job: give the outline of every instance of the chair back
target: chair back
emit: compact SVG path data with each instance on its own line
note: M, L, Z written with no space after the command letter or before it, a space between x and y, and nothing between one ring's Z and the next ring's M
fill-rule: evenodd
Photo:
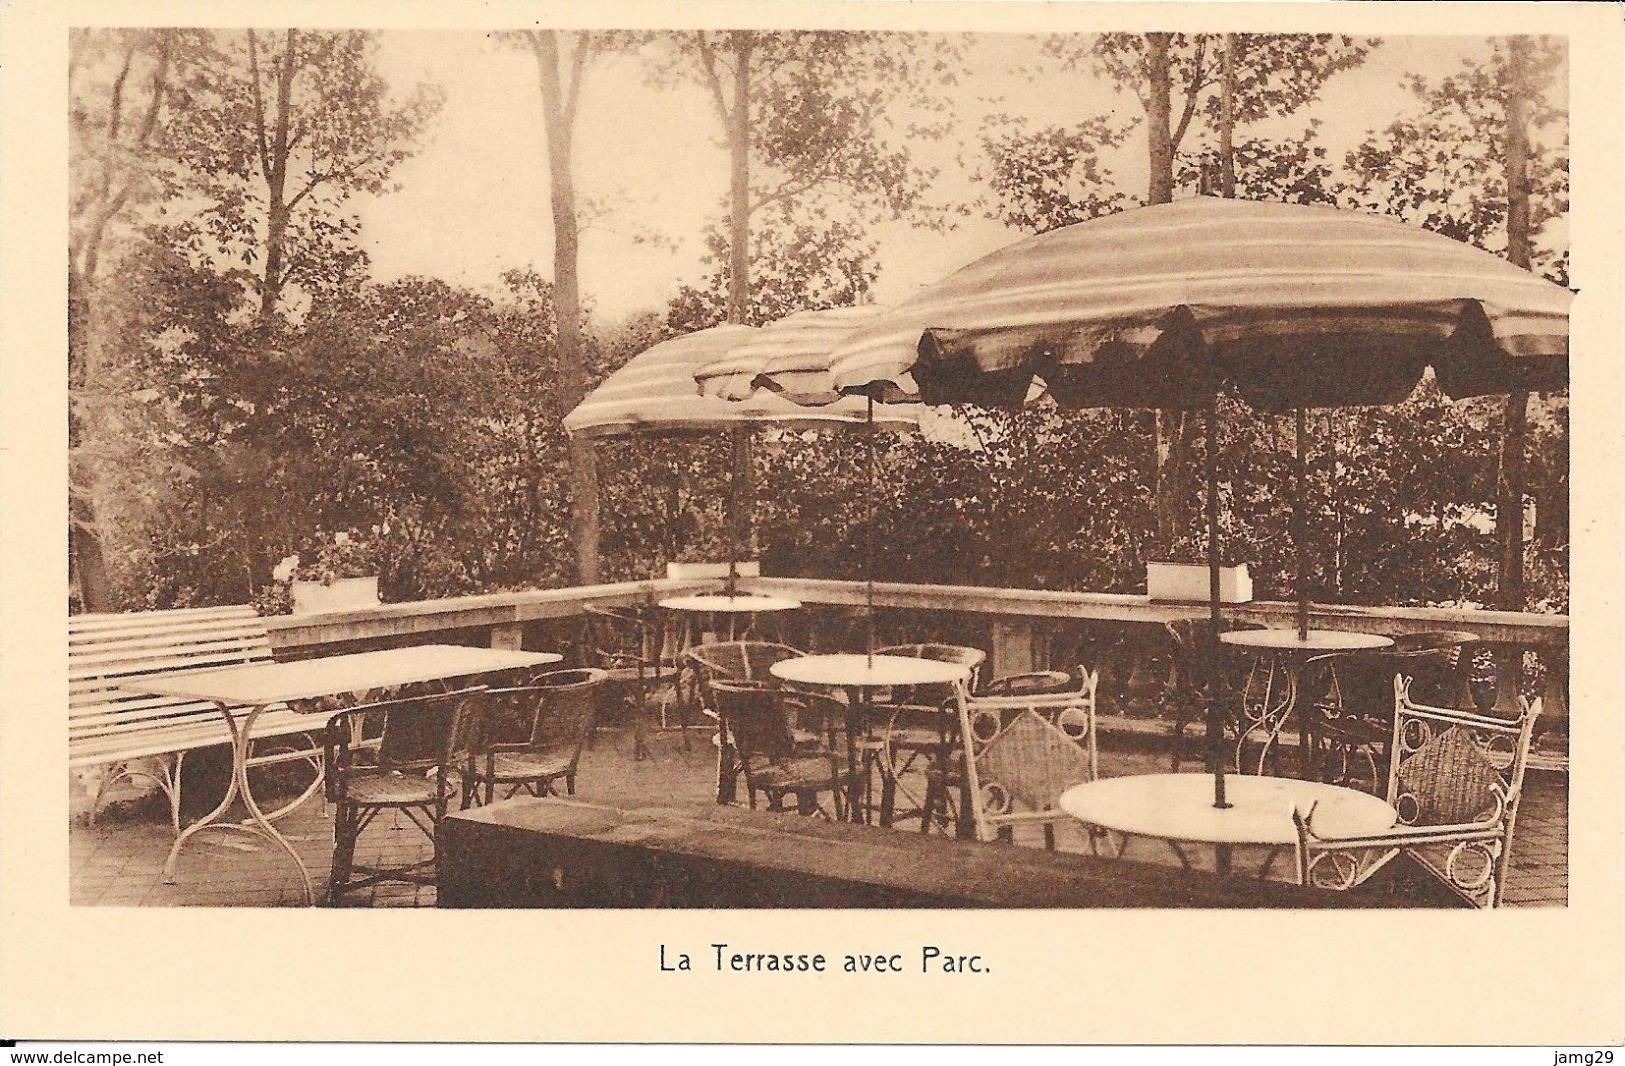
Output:
M806 653L787 645L761 641L726 641L704 644L686 651L685 657L696 669L703 681L727 680L771 682L770 666L788 659L804 656Z
M1216 640L1210 618L1177 619L1164 625L1171 642L1173 659L1180 684L1188 694L1207 699L1241 691L1246 667L1246 658ZM1263 629L1263 625L1226 620L1220 622L1219 633Z
M1005 676L989 682L982 691L983 696L1026 696L1057 694L1078 690L1082 678L1061 671L1047 670Z
M326 723L325 734L327 793L330 800L343 798L345 774L358 765L407 773L437 769L441 774L457 766L476 741L480 715L479 700L487 690L482 685L452 692L427 694L357 706L333 714ZM357 755L365 755L365 764L358 764Z
M577 660L582 666L610 670L635 669L653 679L672 664L667 657L666 628L652 607L643 605L611 606L587 604L583 606L577 640Z
M534 677L523 687L489 690L483 699L481 744L523 744L539 754L571 754L573 766L589 734L598 694L610 675L605 670L592 668L545 672Z
M959 702L959 718L977 839L992 840L1008 827L1021 822L1054 822L1061 817L1058 798L1070 786L1094 780L1099 772L1095 714L1098 673L1087 673L1078 691L1045 695L974 697Z
M917 643L888 646L876 649L875 654L917 658L956 664L968 667L970 672L967 682L968 691L977 691L980 670L988 656L979 648L941 643ZM894 697L899 702L939 702L931 699L918 699L919 690L930 689L934 694L939 688L944 696L948 695L947 686L916 686L907 691L901 690Z
M1509 720L1463 710L1431 707L1415 703L1410 696L1410 679L1401 675L1394 679L1395 715L1387 798L1404 826L1438 826L1500 824L1511 821L1522 786L1536 713L1526 705L1518 718Z
M733 747L745 768L748 780L754 767L763 763L787 759L794 754L795 741L779 691L770 685L757 681L717 679L711 683L718 713Z

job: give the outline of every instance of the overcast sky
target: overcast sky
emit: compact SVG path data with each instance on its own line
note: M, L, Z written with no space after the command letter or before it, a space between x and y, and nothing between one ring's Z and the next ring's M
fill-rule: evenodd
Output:
M415 272L478 288L494 287L504 269L531 265L550 276L552 247L546 155L534 58L472 32L392 32L383 32L379 62L385 75L404 91L417 81L437 82L447 91L446 104L417 156L396 169L399 191L363 204L363 237L381 281ZM577 125L575 178L578 195L607 208L584 235L581 262L583 292L603 321L662 306L680 284L700 278L704 225L719 216L728 178L719 122L698 86L652 87L636 59L616 57L590 67ZM956 128L973 134L993 97L1004 97L1003 110L1048 122L1073 122L1115 107L1138 116L1140 105L1086 74L1047 68L1030 38L987 34L977 38L956 94ZM1320 99L1279 132L1296 132L1310 116L1322 120L1322 138L1334 155L1414 102L1400 84L1405 72L1451 73L1464 57L1485 54L1483 38L1388 38L1361 67L1332 77ZM971 218L944 235L899 224L882 227L877 301L892 303L943 274L1021 236L987 219ZM921 146L922 155L943 168L941 194L964 200L977 191L955 159L959 145L950 140ZM1135 132L1120 175L1130 187L1143 186L1143 176L1129 172L1143 154L1143 133ZM660 236L677 247L636 242L638 234Z

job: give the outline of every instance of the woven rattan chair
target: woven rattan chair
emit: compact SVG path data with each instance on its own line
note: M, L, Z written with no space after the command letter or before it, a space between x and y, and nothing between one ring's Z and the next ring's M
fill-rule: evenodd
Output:
M435 842L435 829L444 816L453 790L452 777L477 741L481 687L452 692L425 695L353 707L330 716L324 732L326 798L334 810L335 845L327 899L330 906L339 904L346 893L388 881L433 884L435 859L393 868L356 865L355 854L358 838L383 810L399 811Z
M1469 681L1474 634L1445 631L1395 636L1392 649L1340 657L1332 674L1332 689L1318 704L1316 759L1321 780L1380 793L1386 781L1387 753L1394 720L1394 677L1402 675L1411 679L1409 690L1415 703L1427 706L1472 710L1474 706Z
M1395 706L1387 798L1398 813L1398 824L1384 833L1355 838L1324 836L1315 827L1314 810L1293 813L1298 829L1298 881L1303 884L1343 891L1361 884L1402 853L1475 907L1494 907L1500 903L1510 862L1513 833L1536 712L1526 705L1516 720L1488 717L1471 711L1420 706L1410 699L1408 678L1395 679Z
M1241 731L1240 700L1247 665L1242 657L1214 640L1210 619L1179 619L1165 625L1172 646L1175 678L1171 694L1173 717L1170 758L1172 771L1178 772L1185 757L1186 729L1193 722L1204 722L1214 699L1220 701L1227 735L1238 735ZM1255 624L1223 622L1220 632L1263 628Z
M1098 774L1095 715L1098 674L1088 672L1079 691L1046 695L971 698L962 702L958 714L964 753L965 788L969 802L977 840L1012 839L1015 826L1034 823L1043 825L1046 847L1054 848L1054 823L1064 817L1058 805L1060 794L1071 786L1094 780Z
M759 791L767 797L769 810L781 811L787 794L796 797L798 813L832 815L818 804L818 795L830 792L834 817L838 820L844 816L842 802L850 776L837 749L835 724L844 710L844 704L820 694L786 691L758 681L717 680L712 681L713 695L730 748L737 754L750 806L754 809ZM815 724L826 741L817 751L810 751L798 744L791 727L792 714L806 725Z
M537 797L557 795L556 786L562 781L567 795L575 795L577 767L593 718L595 702L610 678L606 670L576 669L539 674L526 687L490 690L482 697L478 738L467 756L464 791L464 806L477 799L486 804L493 802L497 788L506 786L508 799L522 790Z
M577 640L578 660L582 666L602 670L626 709L634 731L633 755L636 760L648 758L648 701L652 698L660 700L661 727L667 726L667 708L676 709L684 750L689 750L687 705L680 690L680 663L668 647L666 627L652 607L587 605L582 608L581 625Z
M682 661L693 676L696 698L703 714L720 723L713 685L716 681L750 681L770 685L775 683L769 669L775 663L807 654L791 646L762 641L726 641L700 645L685 652ZM733 802L739 770L738 760L728 743L726 733L720 726L713 741L718 750L717 779L717 799L719 803ZM805 741L817 739L801 737Z

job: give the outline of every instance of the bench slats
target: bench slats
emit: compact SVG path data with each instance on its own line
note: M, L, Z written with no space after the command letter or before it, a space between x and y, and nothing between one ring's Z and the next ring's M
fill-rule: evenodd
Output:
M176 634L167 632L117 641L74 642L69 645L73 667L95 663L129 661L145 654L160 655L173 652L179 647L197 647L201 649L216 649L237 648L256 654L270 654L270 648L263 634L258 635L241 629L225 630L213 630Z
M190 750L229 742L230 733L213 703L189 697L137 693L121 687L132 680L150 675L274 661L265 623L249 605L69 617L69 765L93 765ZM255 722L255 738L313 731L324 725L320 715L300 715L280 705L263 712Z
M147 653L138 660L115 661L109 656L102 656L102 660L85 666L76 666L71 657L68 661L68 681L93 681L100 678L139 678L145 674L159 674L180 669L205 669L211 666L234 666L253 661L271 661L271 655L248 655L242 647L217 648L203 647L196 650L190 648L163 648L163 653Z
M224 723L215 711L214 723L194 721L189 725L119 734L107 737L93 737L72 746L69 767L93 766L111 762L179 752L229 743L229 736ZM303 715L288 711L281 712L267 711L255 724L254 739L258 741L270 737L279 737L320 730L326 723L320 715Z

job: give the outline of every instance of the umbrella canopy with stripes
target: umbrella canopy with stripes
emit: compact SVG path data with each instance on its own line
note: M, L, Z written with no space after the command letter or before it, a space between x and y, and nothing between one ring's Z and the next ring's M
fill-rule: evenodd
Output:
M830 374L830 353L848 334L884 315L885 309L876 305L861 305L798 312L762 326L757 335L732 347L726 355L701 365L694 375L702 394L740 402L756 395L763 387L800 406L826 406L840 399Z
M696 370L763 332L751 326L725 324L664 341L633 357L588 394L563 420L564 429L573 436L592 438L708 432L745 428L765 424L805 428L864 421L866 407L861 397L818 408L803 407L768 391L737 402L702 394L695 380ZM883 412L881 422L895 426L915 426L918 416L903 408Z
M1055 230L985 256L854 331L831 353L829 371L837 391L872 391L881 398L1012 406L1021 403L1035 377L1060 401L1069 406L1200 406L1225 382L1262 410L1389 403L1403 400L1431 364L1445 393L1454 397L1563 387L1567 382L1568 308L1573 293L1478 249L1394 220L1339 209L1201 197L1124 212Z

